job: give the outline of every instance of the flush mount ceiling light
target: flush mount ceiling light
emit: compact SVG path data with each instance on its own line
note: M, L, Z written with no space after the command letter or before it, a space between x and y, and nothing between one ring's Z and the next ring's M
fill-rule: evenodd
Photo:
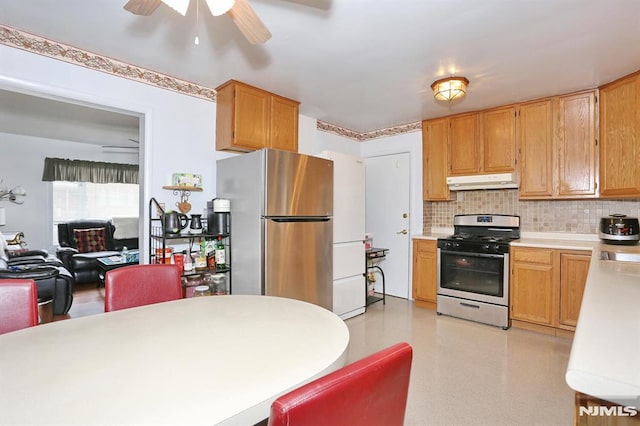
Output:
M430 86L434 91L434 96L437 100L450 101L464 97L466 93L466 88L470 81L464 77L448 77L436 81Z

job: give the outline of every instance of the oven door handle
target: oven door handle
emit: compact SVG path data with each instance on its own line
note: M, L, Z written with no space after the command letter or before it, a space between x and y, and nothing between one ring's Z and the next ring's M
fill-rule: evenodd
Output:
M447 250L442 250L441 248L441 253L444 254L444 253L453 255L457 255L469 257L476 257L493 258L497 258L501 259L504 258L504 254L487 254L483 253L467 252L463 252Z

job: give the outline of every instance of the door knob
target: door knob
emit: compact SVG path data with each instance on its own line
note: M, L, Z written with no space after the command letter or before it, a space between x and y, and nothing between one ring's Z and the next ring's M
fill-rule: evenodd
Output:
M401 230L403 231L396 232L396 234L401 234L405 235L409 232L405 229Z

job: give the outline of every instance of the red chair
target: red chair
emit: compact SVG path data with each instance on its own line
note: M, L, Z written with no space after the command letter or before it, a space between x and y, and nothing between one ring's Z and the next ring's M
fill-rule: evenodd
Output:
M0 334L2 334L28 327L34 326L38 324L37 288L34 280L18 279L2 279L0 282Z
M278 398L272 403L268 426L309 426L313 425L352 426L363 426L382 425L387 426L402 425L404 421L412 357L412 347L406 343L399 343L364 358L302 386Z
M105 312L175 300L182 299L181 272L177 265L169 264L147 264L143 265L132 265L108 271L105 276Z

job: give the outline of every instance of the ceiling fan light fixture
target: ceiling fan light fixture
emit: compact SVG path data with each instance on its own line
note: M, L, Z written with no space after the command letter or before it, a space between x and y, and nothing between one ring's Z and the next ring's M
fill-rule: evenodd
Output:
M179 13L183 16L186 16L186 13L188 9L189 3L190 0L161 0L162 2L173 9Z
M466 88L470 81L464 77L448 77L436 81L432 83L431 87L434 92L435 100L450 101L464 97L466 93Z
M235 4L235 0L206 0L206 3L210 11L213 16L219 16L224 14L230 10Z

